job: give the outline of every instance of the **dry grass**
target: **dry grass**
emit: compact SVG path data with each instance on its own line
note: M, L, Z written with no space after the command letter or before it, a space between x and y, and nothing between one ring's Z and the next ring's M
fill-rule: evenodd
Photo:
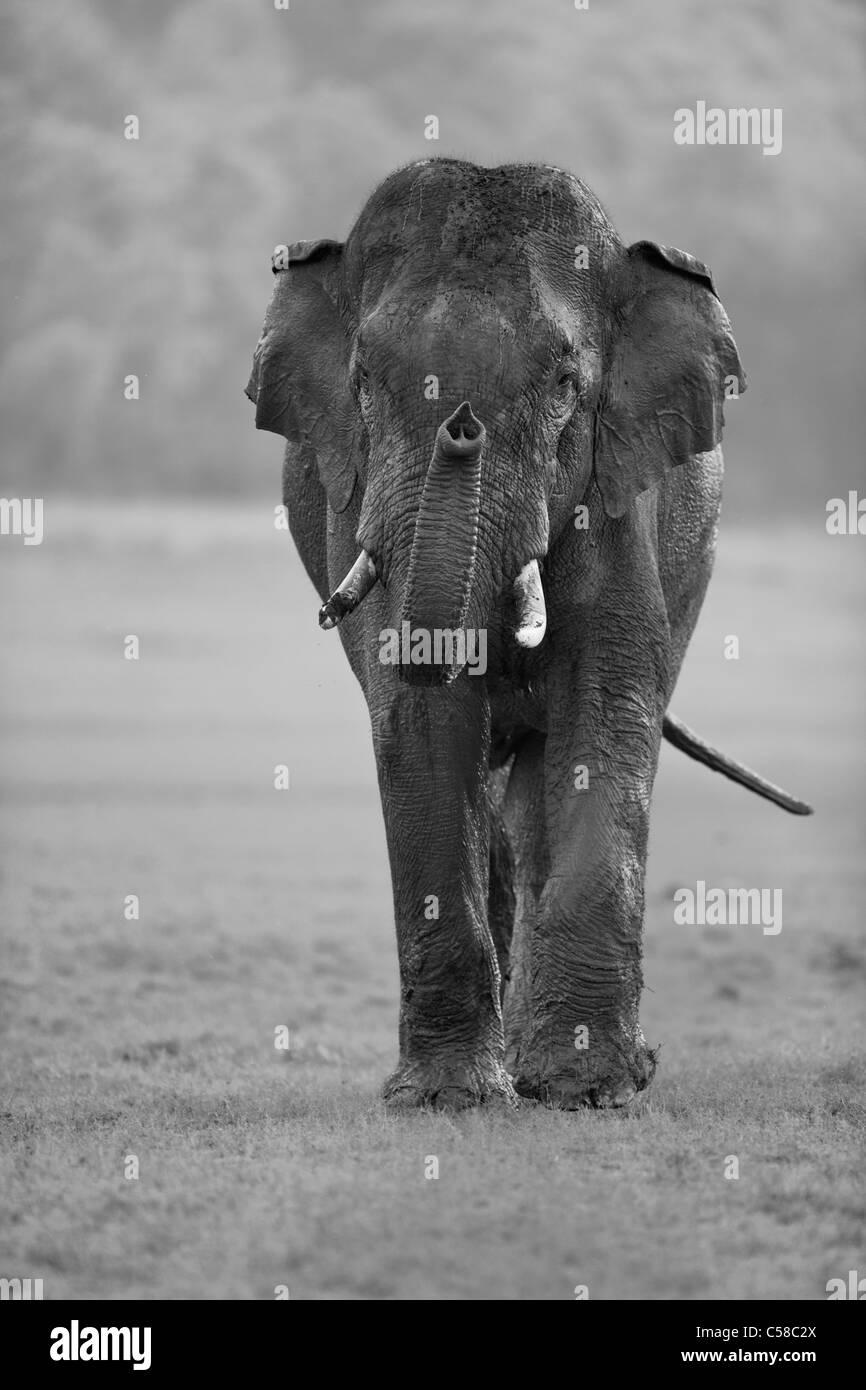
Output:
M817 817L794 820L667 751L658 783L648 890L645 1031L663 1045L657 1082L630 1112L388 1116L376 1092L394 1057L397 977L384 846L364 707L334 639L317 634L314 597L269 513L82 511L49 506L45 545L24 550L5 539L0 550L0 632L5 668L2 745L3 1078L0 1093L0 1275L44 1277L46 1298L270 1298L285 1283L294 1298L569 1299L580 1282L597 1298L823 1298L826 1279L863 1266L864 985L860 619L863 598L856 539L779 531L769 547L754 533L730 534L674 708L704 733L817 803ZM754 928L675 928L670 893L695 882L783 887L785 926L775 939ZM142 660L121 660L124 634L140 635ZM276 762L291 766L291 792L272 790ZM289 1060L272 1045L278 1024L293 1031ZM721 659L726 634L740 635L740 662ZM124 921L123 898L140 895L141 920ZM739 1156L740 1179L723 1178L726 1155ZM138 1155L139 1180L124 1178L126 1155ZM426 1156L439 1157L439 1180L424 1179Z

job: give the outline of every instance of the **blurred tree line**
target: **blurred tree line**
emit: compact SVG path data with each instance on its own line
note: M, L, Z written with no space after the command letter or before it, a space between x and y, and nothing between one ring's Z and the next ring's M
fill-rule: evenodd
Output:
M866 189L861 91L863 8L857 1L683 0L591 0L588 12L565 0L297 0L281 12L268 0L16 0L8 9L3 49L4 319L0 392L4 425L3 492L249 494L278 489L280 446L272 436L256 436L243 389L271 285L270 254L275 243L311 236L343 237L371 188L395 165L432 154L455 154L487 164L533 158L571 168L595 188L627 242L645 237L683 247L712 265L750 380L750 394L729 410L729 508L744 514L809 510L861 479L862 233ZM775 159L755 147L678 147L673 140L673 112L702 99L713 105L783 108L783 149ZM124 376L141 377L141 400L124 401ZM424 116L439 116L440 141L424 141ZM140 140L124 139L124 117L139 117Z

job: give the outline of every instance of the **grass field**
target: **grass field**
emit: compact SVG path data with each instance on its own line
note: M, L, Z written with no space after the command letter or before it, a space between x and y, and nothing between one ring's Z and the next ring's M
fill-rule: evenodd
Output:
M795 530L723 532L716 575L673 707L703 734L816 804L815 817L796 820L665 749L656 791L647 896L645 1033L662 1047L657 1082L628 1112L560 1114L526 1105L516 1114L389 1116L377 1096L396 1051L397 975L386 858L365 709L334 634L318 633L315 598L285 533L275 533L270 512L197 506L97 509L48 503L43 546L0 539L0 642L2 646L2 1086L0 1092L0 1276L43 1277L45 1298L269 1299L284 1284L294 1299L571 1299L581 1283L593 1299L824 1299L826 1280L866 1266L864 1156L864 781L862 540ZM702 879L712 886L782 887L784 929L675 927L672 891ZM125 635L140 637L140 661L123 660ZM275 764L290 767L291 790L274 790ZM740 637L740 660L722 658L726 635ZM139 895L140 920L124 919L124 898ZM278 1026L291 1029L288 1054L273 1046ZM427 1156L439 1158L439 1180L425 1179ZM739 1158L739 1179L723 1176L730 1155ZM125 1177L128 1155L138 1157L139 1178Z

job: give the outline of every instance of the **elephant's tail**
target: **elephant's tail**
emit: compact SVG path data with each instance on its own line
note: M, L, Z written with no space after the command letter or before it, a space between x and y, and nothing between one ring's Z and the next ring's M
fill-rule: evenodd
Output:
M803 815L812 814L814 808L766 780L750 769L717 750L707 743L679 719L669 713L664 718L663 735L672 745L689 756L763 797L768 799L792 814Z

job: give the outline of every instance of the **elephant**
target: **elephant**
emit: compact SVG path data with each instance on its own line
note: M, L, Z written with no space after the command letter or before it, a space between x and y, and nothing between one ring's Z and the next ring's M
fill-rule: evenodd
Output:
M390 175L374 190L345 241L315 239L277 248L274 289L245 392L256 407L255 424L284 437L283 498L292 537L321 600L320 625L336 628L368 705L391 872L400 976L399 1059L383 1090L389 1105L461 1108L487 1103L513 1107L521 1097L564 1109L624 1106L650 1083L657 1063L639 1022L645 869L651 796L662 738L797 815L812 809L706 744L667 709L713 566L721 496L723 404L747 385L730 326L707 266L680 250L646 241L625 245L592 190L561 168L534 163L486 167L451 157L413 162Z

